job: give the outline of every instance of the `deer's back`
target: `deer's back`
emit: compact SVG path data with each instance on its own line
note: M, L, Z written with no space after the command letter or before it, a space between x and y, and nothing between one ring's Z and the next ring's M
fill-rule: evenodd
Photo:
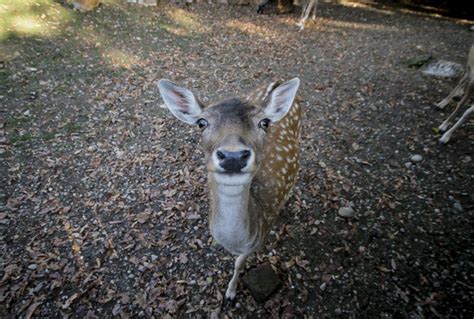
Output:
M296 181L299 165L299 143L301 127L301 108L298 100L296 99L289 113L281 120L271 125L268 132L268 142L265 148L265 156L255 178L255 191L267 219L274 219L287 200Z

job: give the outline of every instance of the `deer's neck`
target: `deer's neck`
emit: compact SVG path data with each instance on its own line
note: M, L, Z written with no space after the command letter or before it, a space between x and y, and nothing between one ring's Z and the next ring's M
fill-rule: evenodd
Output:
M211 206L210 227L213 237L226 249L232 253L237 254L245 254L251 252L255 247L258 235L256 227L256 214L250 214L253 210L254 202L250 193L251 177L248 182L240 183L227 183L210 174L209 179Z

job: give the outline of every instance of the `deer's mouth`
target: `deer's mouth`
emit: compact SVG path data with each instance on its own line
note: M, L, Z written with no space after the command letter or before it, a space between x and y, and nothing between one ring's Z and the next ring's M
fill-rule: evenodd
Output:
M241 185L245 185L251 182L252 178L252 174L248 172L231 173L223 172L213 172L213 177L216 183L224 185L230 185L234 186Z

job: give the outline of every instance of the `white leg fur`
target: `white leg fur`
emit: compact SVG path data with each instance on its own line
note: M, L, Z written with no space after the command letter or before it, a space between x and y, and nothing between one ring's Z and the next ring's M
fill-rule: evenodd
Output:
M300 20L297 24L300 28L300 30L304 30L306 20L307 20L311 12L312 9L313 11L313 20L315 19L316 9L318 1L319 0L307 0L307 1L302 7L302 14Z
M443 135L440 139L439 142L443 144L445 144L449 141L452 134L458 127L462 125L462 124L474 111L474 105L473 105L468 109L466 110L462 116L455 124L452 128L445 133Z
M313 11L312 20L316 20L316 12L318 4L318 1L320 0L316 0L314 1L315 3L313 9Z
M226 299L232 300L235 298L236 294L236 290L239 276L242 271L245 264L246 258L247 260L248 255L240 255L236 258L235 265L233 276L231 280L228 285L228 287L225 294Z
M446 131L451 121L456 115L458 111L465 103L468 99L474 86L474 80L471 80L467 88L466 89L462 98L457 105L455 109L447 119L440 125L438 129L443 132ZM454 92L458 88L455 88Z
M436 106L438 109L442 109L448 105L451 101L453 97L455 97L460 89L464 90L466 90L462 88L467 84L466 80L467 80L469 76L469 72L467 70L465 73L458 83L456 87L452 90L448 96L438 103L437 102Z

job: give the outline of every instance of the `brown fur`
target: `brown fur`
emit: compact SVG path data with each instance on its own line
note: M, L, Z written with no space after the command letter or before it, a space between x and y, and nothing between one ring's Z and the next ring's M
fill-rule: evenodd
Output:
M83 12L92 10L99 6L101 2L101 0L72 0L72 3L74 7L74 10L82 11Z

